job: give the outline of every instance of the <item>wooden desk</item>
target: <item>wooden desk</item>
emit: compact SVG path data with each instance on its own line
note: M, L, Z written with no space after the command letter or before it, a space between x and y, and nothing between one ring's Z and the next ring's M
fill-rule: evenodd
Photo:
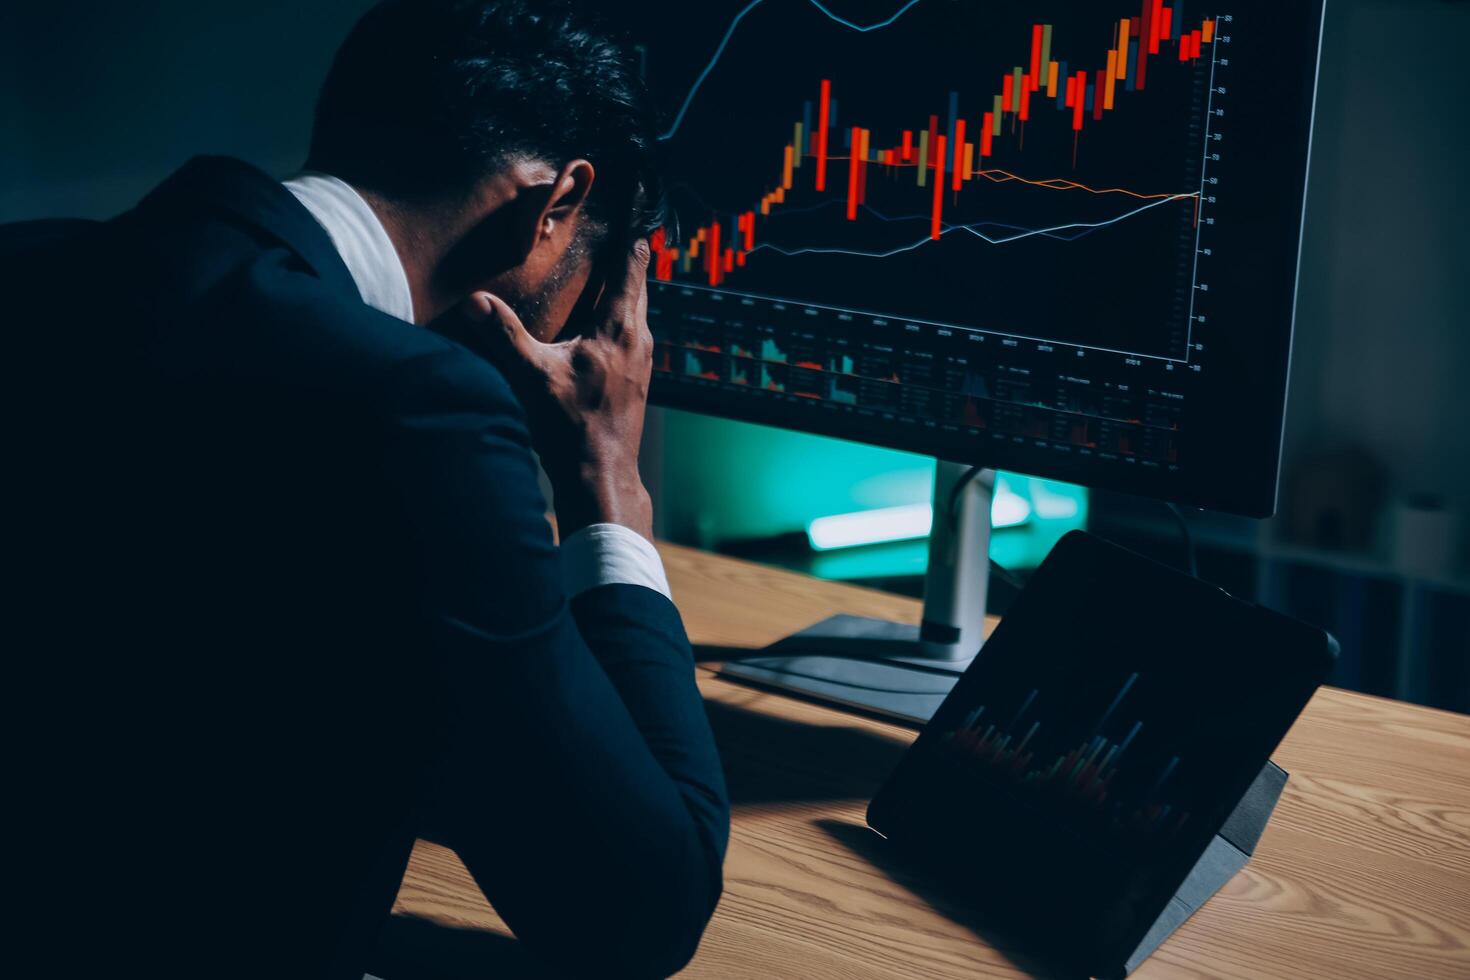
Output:
M1138 977L1470 978L1470 718L1326 688L1318 694L1276 755L1292 779L1252 862L1139 969ZM862 823L867 801L914 737L913 731L727 683L702 666L700 679L729 773L734 809L725 894L697 956L682 978L734 978L961 978L1024 975L1029 965L992 946L961 906L928 893L924 883L893 867ZM913 601L666 545L661 547L676 599L696 645L758 647L834 612L850 612L916 622L919 609ZM492 973L473 963L433 970L435 976L535 975L451 851L420 841L401 889L394 924L422 949L425 931L458 936L466 959L499 949L512 952Z

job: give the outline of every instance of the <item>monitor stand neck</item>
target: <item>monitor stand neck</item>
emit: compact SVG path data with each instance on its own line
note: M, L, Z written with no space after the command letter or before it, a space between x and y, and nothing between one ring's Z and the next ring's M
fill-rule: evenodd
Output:
M835 615L776 643L750 658L726 663L720 675L914 724L927 722L982 645L989 570L989 544L995 473L984 469L955 494L970 467L941 460L936 465L931 531L922 620L918 627L852 615Z

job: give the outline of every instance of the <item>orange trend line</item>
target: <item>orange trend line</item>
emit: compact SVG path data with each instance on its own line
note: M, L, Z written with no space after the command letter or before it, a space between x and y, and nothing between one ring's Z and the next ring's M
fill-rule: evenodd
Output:
M1095 195L1120 194L1142 200L1197 197L1199 192L1164 192L1148 194L1122 188L1097 188L1064 178L1033 179L1024 177L999 168L992 168L983 170L972 170L972 177L984 177L994 183L1019 182L1046 189L1061 190L1081 190ZM918 163L894 163L892 167L916 168ZM850 156L828 155L829 161L850 160Z
M974 171L974 176L983 176L995 183L1005 183L1016 181L1048 189L1063 190L1081 190L1093 194L1122 194L1142 200L1176 197L1180 198L1199 195L1197 191L1184 194L1171 192L1146 194L1122 188L1094 188L1082 183L1061 178L1053 178L1042 180L1029 179L1004 170L994 169Z

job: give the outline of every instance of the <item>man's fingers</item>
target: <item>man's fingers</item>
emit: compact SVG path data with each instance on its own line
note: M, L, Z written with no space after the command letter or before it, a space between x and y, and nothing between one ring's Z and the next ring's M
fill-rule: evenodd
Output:
M628 252L625 263L625 274L622 280L609 290L606 300L605 312L599 319L598 332L627 342L633 332L629 328L632 321L641 321L646 312L647 292L647 270L652 252L647 239L641 238L634 241Z
M539 360L542 346L526 329L514 311L500 298L486 291L473 292L461 305L460 312L473 326L470 332L472 342L477 348L484 347L484 353L494 356L512 356L534 364Z
M649 241L646 237L640 237L633 242L630 248L629 262L630 270L630 281L634 278L642 280L651 259L651 247Z
M654 341L648 321L648 287L646 273L640 280L634 311L636 327L626 342L635 349L642 349L651 363Z
M633 241L628 257L626 275L621 295L628 298L637 304L640 297L646 297L647 283L647 270L650 262L651 250L649 243L644 237Z

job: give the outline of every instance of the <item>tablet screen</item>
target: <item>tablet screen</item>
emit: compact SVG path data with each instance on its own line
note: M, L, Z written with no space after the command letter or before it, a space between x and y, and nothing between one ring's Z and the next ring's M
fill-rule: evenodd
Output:
M872 826L899 841L917 839L971 865L975 880L994 892L1012 878L1017 887L1064 894L1108 940L1123 942L1147 930L1332 666L1327 635L1233 598L1218 589L1078 532L1059 543L869 810Z

